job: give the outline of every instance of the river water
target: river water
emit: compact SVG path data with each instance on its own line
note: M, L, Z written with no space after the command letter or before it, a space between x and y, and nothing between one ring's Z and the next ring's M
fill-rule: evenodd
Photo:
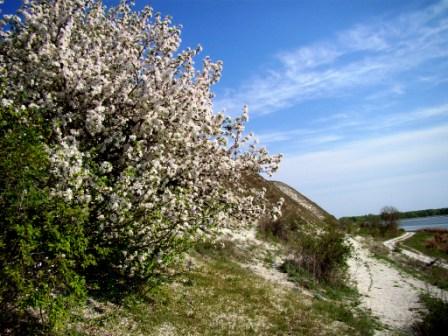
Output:
M424 217L418 218L404 219L400 220L400 227L407 231L415 231L420 229L429 228L448 229L448 216L435 216L431 217Z

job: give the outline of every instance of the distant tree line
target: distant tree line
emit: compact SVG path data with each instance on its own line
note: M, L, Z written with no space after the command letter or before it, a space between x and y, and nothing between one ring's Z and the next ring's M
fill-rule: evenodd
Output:
M399 222L402 219L423 217L448 215L448 208L431 209L403 212L399 212L395 207L387 206L381 209L380 214L368 214L360 216L348 216L339 218L340 225L348 232L357 232L357 234L366 235L384 238L391 238L400 233Z
M438 209L430 209L413 211L403 212L400 213L400 219L415 218L422 217L439 216L444 215L448 215L448 208L442 208Z
M448 215L448 208L440 208L438 209L429 209L412 211L402 212L398 212L399 219L403 219L423 217L437 216ZM338 220L343 221L349 221L359 223L365 222L369 222L376 219L377 220L381 219L381 215L371 214L356 216L350 216L342 217Z

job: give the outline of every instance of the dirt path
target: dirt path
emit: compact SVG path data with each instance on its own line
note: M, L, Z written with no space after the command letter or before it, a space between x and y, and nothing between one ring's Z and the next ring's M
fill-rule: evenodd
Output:
M433 295L447 299L448 293L417 279L407 274L403 274L384 261L379 260L371 256L368 250L361 244L361 238L350 238L355 250L354 256L349 262L349 272L352 279L356 284L359 291L362 296L362 305L371 310L373 314L379 318L381 322L391 330L402 330L407 331L418 316L418 310L422 308L419 299L420 292L428 292ZM384 332L387 335L389 331Z
M350 242L354 245L354 256L349 261L349 274L362 296L361 305L366 308L371 310L388 329L380 332L381 335L396 335L395 331L409 331L411 325L419 315L419 311L423 308L419 301L420 293L424 292L448 300L448 292L439 289L400 271L384 261L374 258L362 243L362 238L351 238ZM254 228L248 230L230 231L223 232L226 238L236 243L240 248L251 251L252 259L241 265L267 280L276 284L279 289L297 288L297 285L289 281L286 274L279 271L277 266L281 263L286 256L279 253L278 247L270 243L257 239ZM270 268L263 260L267 253L274 255L273 263ZM305 290L300 290L305 294L312 295Z
M419 261L428 264L433 264L443 268L448 269L448 263L445 262L439 259L428 256L416 250L412 250L408 247L402 248L400 252L408 257ZM407 232L402 235L398 237L385 241L383 244L391 250L395 250L394 249L397 243L408 239L412 237L416 232Z
M400 242L410 238L411 237L416 233L414 232L407 232L402 235L386 241L382 243L391 250L393 250L398 242Z

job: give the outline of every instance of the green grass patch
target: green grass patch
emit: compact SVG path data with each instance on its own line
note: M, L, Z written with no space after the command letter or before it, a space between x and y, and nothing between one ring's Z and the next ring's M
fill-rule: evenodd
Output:
M349 326L352 334L367 335L374 335L374 329L381 329L380 323L369 314L358 307L359 302L355 301L339 302L323 300L318 300L313 303L313 309L317 312L327 315L331 320L341 322Z

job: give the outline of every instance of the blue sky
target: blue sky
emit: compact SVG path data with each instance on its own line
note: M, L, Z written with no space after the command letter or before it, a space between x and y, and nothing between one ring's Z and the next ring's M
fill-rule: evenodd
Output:
M248 130L255 132L262 143L273 153L282 152L285 157L280 170L274 177L291 185L337 216L376 213L385 205L393 205L402 210L448 207L448 1L395 1L379 0L349 1L245 0L159 0L150 2L156 11L173 16L174 23L183 25L183 47L193 47L200 43L204 48L203 55L225 61L222 81L214 87L216 111L225 110L228 114L237 115L244 104L248 104L251 114ZM4 12L11 11L17 1L5 0ZM148 1L136 1L138 9ZM105 1L108 5L117 1Z

